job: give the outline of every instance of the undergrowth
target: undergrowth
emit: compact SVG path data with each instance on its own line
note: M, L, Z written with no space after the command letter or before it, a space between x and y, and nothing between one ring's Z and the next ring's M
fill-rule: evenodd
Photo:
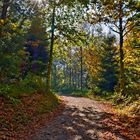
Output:
M94 93L91 91L89 91L88 96L89 98L94 99L100 101L108 102L112 104L114 106L115 106L117 112L121 115L136 116L140 116L140 99L139 95L137 96L133 96L136 94L132 95L134 94L129 94L128 96L124 96L116 92L115 93L107 92L103 92L97 93L99 92Z

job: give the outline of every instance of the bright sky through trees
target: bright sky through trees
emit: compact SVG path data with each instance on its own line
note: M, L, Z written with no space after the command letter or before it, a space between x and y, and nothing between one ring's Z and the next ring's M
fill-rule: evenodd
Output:
M37 1L35 2L41 3L42 0L34 0L32 1Z

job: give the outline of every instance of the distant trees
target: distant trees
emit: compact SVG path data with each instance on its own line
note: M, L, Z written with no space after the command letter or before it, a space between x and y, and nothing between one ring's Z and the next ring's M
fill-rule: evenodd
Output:
M56 2L53 1L48 3L51 9L52 14L51 12L50 16L51 21L50 25L51 29L50 34L51 32L50 39L50 57L48 65L47 80L47 89L49 93L51 89L51 76L53 61L53 56L54 46L57 40L64 42L67 40L69 43L69 41L74 43L75 42L78 40L78 36L77 38L76 35L79 35L81 29L80 28L82 25L83 20L82 17L84 15L80 15L80 12L83 12L83 5L75 1L70 1L72 2L66 1L68 2L62 1L61 0ZM78 28L78 22L80 26ZM48 8L49 10L49 7Z
M85 66L88 72L89 76L89 80L88 84L92 91L99 93L97 94L102 94L102 92L113 92L115 87L117 84L117 61L115 60L116 54L116 49L114 45L115 41L115 37L113 35L109 34L106 36L102 34L103 35L95 36L96 37L92 36L91 37L92 44L91 42L88 47L84 53L85 61Z

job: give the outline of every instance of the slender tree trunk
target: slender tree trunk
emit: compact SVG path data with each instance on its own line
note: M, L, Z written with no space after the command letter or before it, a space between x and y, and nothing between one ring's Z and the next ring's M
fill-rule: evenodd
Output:
M7 14L8 8L10 4L10 0L3 0L3 4L2 8L1 17L0 18L5 21L7 17ZM2 34L2 30L3 30L1 26L0 31L0 39L3 35ZM2 26L5 26L5 22L4 25Z
M123 94L124 91L125 83L124 68L124 58L123 45L123 37L121 32L120 35L120 51L119 49L120 53L120 90Z
M74 69L72 67L72 87L74 90Z
M69 88L69 83L68 70L68 65L66 63L65 70L65 74L64 78L66 79L66 88Z
M70 71L69 76L69 84L71 89L72 87L72 58L71 54L72 56L71 51L71 46L69 50L69 56L70 60L69 64L70 62L69 66L70 64L69 69L69 73Z
M76 74L74 66L73 67L73 71L72 69L73 73L73 89L76 90L76 80L75 82L76 78Z
M80 88L79 87L78 80L79 80L78 69L76 67L76 89Z
M57 84L57 69L55 64L53 67L52 82L52 88L56 89L57 87L56 88Z
M8 8L10 4L10 0L3 0L3 4L1 16L1 19L5 20L7 18L7 14Z
M76 66L74 69L74 76L75 74L74 79L74 83L75 81L74 86L76 87L74 87L76 91L77 87L77 75Z
M120 80L119 82L120 86L119 84L120 88L120 92L123 94L124 94L125 82L124 67L124 58L123 43L123 26L122 13L123 15L122 6L122 1L120 0L120 12L119 25L120 29L119 33L120 31L119 37L120 35L120 49L119 47L120 55L120 77L119 81Z
M3 0L2 4L3 2L3 4L1 13L0 18L1 19L5 21L7 17L7 14L8 8L10 4L10 0ZM2 31L3 31L3 27L1 25L0 30L0 38L3 36ZM0 78L0 82L2 82L2 78ZM1 72L0 75L0 77L2 77L4 76L1 76ZM5 26L5 23L2 25Z
M77 78L78 85L78 89L80 89L80 80L81 82L80 77L80 72L78 70L78 80Z
M82 53L83 49L82 51L82 45L80 48L81 58L80 56L81 62L81 73L80 71L81 75L81 93L83 90L83 53L82 55L83 51Z
M70 76L69 74L70 78L70 83L69 84L71 89L72 87L72 70L70 66Z
M64 86L68 85L67 84L66 71L66 65L64 63L63 76L64 74L63 80L64 78Z
M48 64L47 78L47 82L46 89L47 93L50 93L51 91L51 74L53 59L53 52L54 38L54 34L55 26L54 28L55 24L54 26L55 22L55 5L53 9L52 20L51 35L51 39L50 52L50 56Z

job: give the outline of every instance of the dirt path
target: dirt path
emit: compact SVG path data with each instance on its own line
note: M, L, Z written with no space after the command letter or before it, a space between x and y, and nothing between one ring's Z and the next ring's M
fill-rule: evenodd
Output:
M36 134L29 140L130 140L130 138L120 132L124 131L122 126L113 117L113 110L112 110L105 104L101 104L100 102L91 100L86 98L78 97L63 96L63 97L66 102L66 107L63 113L63 114L58 117L52 122L43 127L42 129L37 131ZM134 140L136 140L135 136L134 138L133 136Z

